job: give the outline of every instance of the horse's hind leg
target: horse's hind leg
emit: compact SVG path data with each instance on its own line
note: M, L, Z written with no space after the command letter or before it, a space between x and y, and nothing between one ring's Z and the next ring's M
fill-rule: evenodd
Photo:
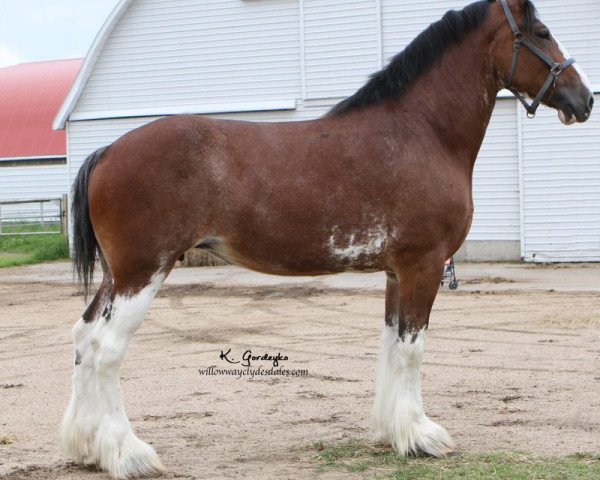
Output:
M443 269L443 258L433 255L410 266L398 266L395 270L397 276L388 273L386 296L386 320L382 336L373 413L376 439L383 443L390 444L402 455L424 453L434 456L443 456L452 451L453 443L445 429L429 419L424 412L421 394L421 368L425 345L426 332L429 316L439 285Z
M72 381L72 391L69 405L63 418L61 433L62 448L78 463L85 464L95 464L93 453L93 441L95 428L96 396L96 384L97 380L92 349L90 342L92 333L100 316L104 316L109 305L112 289L112 278L106 273L98 291L82 316L73 327L73 335L75 350L75 366Z
M168 272L149 274L146 281L132 285L117 278L106 277L92 304L97 306L89 309L73 328L76 353L72 397L63 421L62 434L63 447L78 463L95 464L115 478L136 478L160 475L165 470L153 448L137 438L132 430L125 412L119 378L119 371L130 339L141 323L154 297Z

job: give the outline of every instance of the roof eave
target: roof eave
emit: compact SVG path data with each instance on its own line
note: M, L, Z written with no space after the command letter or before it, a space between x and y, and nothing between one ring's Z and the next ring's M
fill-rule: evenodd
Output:
M96 36L80 69L78 74L54 119L52 127L55 130L63 130L82 93L84 88L107 41L114 28L130 6L136 0L120 0L109 16Z

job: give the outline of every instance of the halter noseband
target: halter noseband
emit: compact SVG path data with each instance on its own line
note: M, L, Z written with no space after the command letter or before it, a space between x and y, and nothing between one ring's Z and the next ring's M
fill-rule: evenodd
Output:
M555 83L559 75L567 68L576 62L574 58L570 58L561 63L557 63L549 56L532 43L520 30L510 10L507 0L498 0L504 11L514 35L514 41L512 63L507 86L506 86L524 106L527 111L528 117L533 118L543 98L547 92ZM550 72L540 91L531 104L529 104L522 94L511 88L516 68L521 45L522 44L549 66Z

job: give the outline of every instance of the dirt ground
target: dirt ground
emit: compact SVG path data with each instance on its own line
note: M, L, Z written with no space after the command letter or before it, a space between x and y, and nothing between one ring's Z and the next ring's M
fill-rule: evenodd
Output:
M350 473L317 473L309 446L318 441L335 442L348 437L368 438L379 332L383 322L383 274L323 279L275 280L229 267L175 270L172 281L164 287L132 343L122 370L122 382L131 424L139 436L153 445L170 472L166 478L203 479L352 478ZM449 429L460 451L521 450L542 454L567 454L600 449L600 266L458 265L461 286L454 293L442 288L435 305L430 325L424 369L423 395L428 415ZM0 479L107 479L107 475L71 465L58 446L58 429L68 400L73 359L70 329L84 308L82 297L71 284L68 264L14 268L0 271ZM226 350L237 360L246 349L258 354L287 355L283 368L307 370L309 375L244 377L199 375L199 369L237 367L218 358ZM269 368L273 362L256 360L252 366Z

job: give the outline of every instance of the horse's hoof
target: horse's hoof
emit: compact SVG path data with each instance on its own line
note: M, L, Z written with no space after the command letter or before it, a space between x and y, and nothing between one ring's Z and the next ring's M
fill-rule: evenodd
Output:
M433 454L424 450L419 447L413 454L418 457L439 458L444 459L449 458L453 458L462 455L458 451L448 448L442 450L437 454Z
M454 450L450 450L450 451L444 453L444 458L454 458L459 456L462 454L459 452Z

